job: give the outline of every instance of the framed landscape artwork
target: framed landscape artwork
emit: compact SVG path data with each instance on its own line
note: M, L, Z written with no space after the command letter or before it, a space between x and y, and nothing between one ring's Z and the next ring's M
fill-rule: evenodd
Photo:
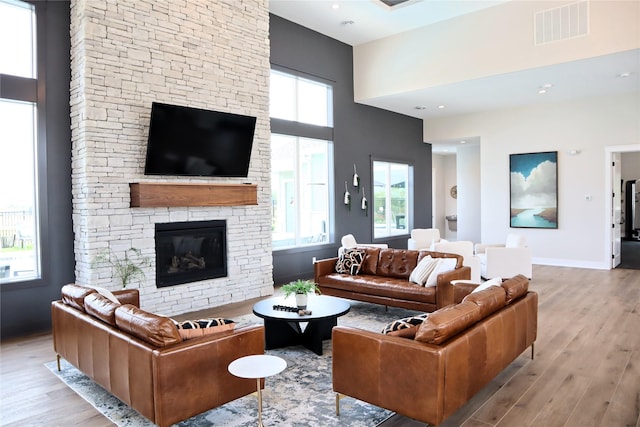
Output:
M518 154L510 154L510 228L543 228L558 229L557 208L558 201L557 194L557 151L549 152Z

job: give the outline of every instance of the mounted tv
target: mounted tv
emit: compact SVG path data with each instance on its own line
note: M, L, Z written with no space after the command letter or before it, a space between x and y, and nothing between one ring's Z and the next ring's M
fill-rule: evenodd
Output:
M256 119L255 117L153 102L152 107L144 175L198 176L239 177L247 177L252 148Z

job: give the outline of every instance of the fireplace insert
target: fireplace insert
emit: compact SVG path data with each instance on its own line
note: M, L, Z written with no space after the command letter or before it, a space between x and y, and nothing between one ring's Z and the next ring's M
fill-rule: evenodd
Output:
M212 220L210 221L198 221L163 223L155 224L156 268L156 287L163 287L227 276L226 235L226 220Z

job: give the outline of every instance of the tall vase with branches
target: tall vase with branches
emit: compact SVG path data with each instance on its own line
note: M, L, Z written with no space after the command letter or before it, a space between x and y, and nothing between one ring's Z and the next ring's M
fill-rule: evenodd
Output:
M108 266L112 268L114 277L118 280L119 284L124 288L131 283L135 281L139 283L145 279L145 274L144 269L152 266L149 257L143 256L141 250L132 247L126 250L122 256L119 256L111 250L107 249L98 254L92 262L92 266Z

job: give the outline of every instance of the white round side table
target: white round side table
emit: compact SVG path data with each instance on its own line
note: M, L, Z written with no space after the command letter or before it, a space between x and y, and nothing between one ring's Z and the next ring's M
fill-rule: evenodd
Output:
M242 378L252 378L257 380L258 419L258 427L264 427L262 421L262 397L260 383L260 379L275 375L283 371L287 366L286 361L279 357L275 356L261 354L263 355L253 355L242 357L231 362L228 367L228 371L234 376Z

